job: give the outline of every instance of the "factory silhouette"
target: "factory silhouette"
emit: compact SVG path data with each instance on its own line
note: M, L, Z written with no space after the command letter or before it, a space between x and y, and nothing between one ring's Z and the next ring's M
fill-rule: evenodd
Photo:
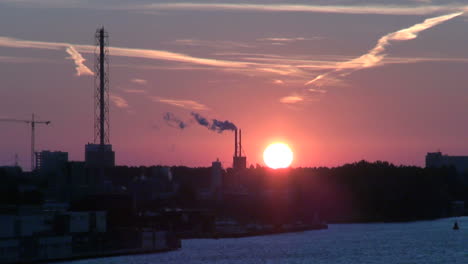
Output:
M248 166L242 143L242 131L232 122L206 118L195 112L190 114L198 124L218 133L228 130L234 133L234 152L231 168L224 168L219 160L213 161L211 167L160 166L132 167L115 165L115 153L109 137L109 116L108 33L100 27L95 34L97 45L94 102L94 141L85 145L85 161L69 161L67 152L47 150L36 152L34 130L36 125L48 125L50 121L10 119L0 121L23 122L31 125L31 172L24 172L17 165L0 167L1 186L0 201L0 263L16 263L177 250L181 246L180 239L200 237L209 238L246 236L327 228L326 222L402 221L434 218L467 213L466 204L468 197L468 157L450 157L439 152L426 154L426 169L410 166L395 166L386 162L371 163L363 161L334 168L292 168L276 170L260 166ZM167 112L162 119L180 129L186 128L187 123Z

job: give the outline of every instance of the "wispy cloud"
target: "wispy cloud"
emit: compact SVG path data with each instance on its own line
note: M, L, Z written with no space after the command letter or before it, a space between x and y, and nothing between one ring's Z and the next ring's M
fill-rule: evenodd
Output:
M143 94L147 93L147 91L143 89L139 89L127 88L128 89L123 89L123 92L127 93L138 94Z
M209 110L209 108L203 104L200 103L192 100L186 100L174 99L166 98L155 96L150 96L150 99L155 102L158 102L168 104L174 106L192 110Z
M304 101L304 98L300 96L294 95L292 96L287 96L280 99L281 104L282 103L291 104L302 102Z
M432 3L432 0L410 0L417 3L430 4Z
M117 56L137 58L152 59L180 62L218 67L241 68L249 67L249 63L223 60L195 57L184 54L160 50L114 47L109 47L109 50L113 56ZM73 45L74 51L86 53L94 53L95 47L91 45L86 45L74 44L59 42L51 42L35 41L23 40L7 37L0 37L0 46L14 48L24 48L43 49L54 50L67 49Z
M128 102L121 96L114 94L110 94L109 98L114 105L119 108L128 108L129 106Z
M73 46L70 46L66 48L66 52L71 56L66 58L73 60L75 64L76 74L77 76L86 75L94 75L94 74L88 67L84 65L85 60L82 56Z
M5 56L0 56L0 62L13 63L57 63L55 61L44 59L39 58L23 57Z
M130 81L137 84L143 85L147 84L147 80L136 78L135 78Z
M93 75L93 72L86 66L84 64L85 59L82 56L73 45L68 43L50 42L33 41L25 40L21 40L13 38L7 37L0 37L0 46L12 48L29 48L36 49L57 50L61 50L65 49L66 53L67 53L71 56L66 58L73 60L75 64L75 68L78 76L83 75Z
M0 2L13 4L15 7L42 8L81 8L105 10L120 10L135 11L149 14L153 13L159 15L161 11L174 10L227 11L258 12L290 12L313 13L363 14L398 15L428 15L432 14L462 11L468 11L468 5L458 3L440 4L432 4L432 0L409 0L414 4L393 4L389 5L369 4L341 5L297 4L282 3L278 1L271 4L246 2L242 3L224 3L218 2L205 3L183 2L156 3L142 4L134 3L130 4L114 2L111 6L107 1L88 1L70 0L66 1L50 0L1 0Z
M292 65L285 65L262 63L216 59L208 58L196 57L185 54L161 50L145 49L118 47L108 47L112 56L121 57L126 57L175 62L197 65L208 66L217 69L234 72L247 74L258 73L272 73L284 75L301 75L306 76L304 72ZM0 46L14 48L27 48L38 49L57 50L68 49L67 52L73 52L69 47L73 45L74 51L82 53L94 53L95 47L91 45L85 45L65 43L22 40L8 37L0 37ZM75 56L75 63L82 61L82 57Z
M321 94L325 94L327 91L325 90L313 88L308 89L309 93L310 92Z
M351 60L339 63L335 69L329 72L319 75L305 84L307 85L317 83L319 84L325 82L330 78L336 78L336 74L339 73L341 77L357 70L378 66L383 64L383 60L386 56L385 52L386 48L394 42L411 40L417 38L419 33L463 14L462 12L449 14L426 19L421 23L416 24L410 27L399 30L385 35L379 39L375 47L370 50L365 54L361 56Z
M14 48L30 48L41 49L54 50L58 50L69 47L71 44L67 43L51 42L33 41L27 40L22 40L14 38L0 36L0 46Z
M177 45L190 46L196 46L212 48L217 49L227 49L246 48L253 48L256 46L249 44L245 43L236 41L211 41L207 40L191 39L179 39L172 42Z
M290 43L300 41L312 40L316 40L323 39L320 37L314 37L310 38L300 37L270 37L268 38L260 38L256 40L265 42L264 41L276 43L276 42L281 43Z
M206 65L215 67L238 68L246 68L250 64L243 62L221 60L206 58L195 57L185 54L166 51L160 50L140 49L130 48L110 47L109 50L113 56L118 56L149 59L165 60L169 61L189 63L193 64Z
M426 15L438 13L449 12L466 11L468 6L459 4L439 5L352 5L335 5L291 4L262 4L240 3L189 3L158 3L139 5L130 5L117 7L114 9L125 9L145 11L154 10L196 10L219 11L244 11L267 12L288 12L329 13L352 14L370 14L393 15Z

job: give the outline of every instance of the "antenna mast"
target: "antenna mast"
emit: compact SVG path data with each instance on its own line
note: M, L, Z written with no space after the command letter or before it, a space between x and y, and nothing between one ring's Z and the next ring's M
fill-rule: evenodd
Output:
M95 34L96 46L95 56L96 60L95 67L95 96L94 98L95 104L94 139L94 143L102 145L109 144L109 78L108 74L109 70L108 52L108 33L102 27L97 29Z

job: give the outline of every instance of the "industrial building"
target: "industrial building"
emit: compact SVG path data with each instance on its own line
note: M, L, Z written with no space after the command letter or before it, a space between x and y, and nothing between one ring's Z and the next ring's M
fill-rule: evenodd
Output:
M240 129L238 133L238 131L236 128L235 133L235 152L233 158L233 169L237 171L237 170L241 170L246 168L246 158L245 154L243 157L242 152L242 133Z
M426 154L426 168L438 168L446 166L448 167L453 166L459 174L463 174L468 172L468 156L451 156L443 154L440 152L431 152Z
M111 168L115 166L115 154L112 149L112 145L108 144L87 144L85 147L85 163L87 168Z
M34 153L36 158L35 161L36 166L35 164L36 169L42 172L56 171L57 169L61 167L68 162L68 154L67 152L55 151L50 151L47 150L43 151Z
M96 31L95 37L99 52L97 60L96 69L95 94L94 98L95 102L94 135L94 144L87 144L85 147L85 163L87 168L104 169L114 167L115 163L115 154L112 149L109 136L110 131L109 126L109 99L108 52L108 34L102 27Z
M211 172L210 191L212 193L214 193L220 191L222 187L223 182L222 179L223 174L222 176L223 171L221 162L220 162L218 158L216 161L212 162Z
M91 257L172 250L180 247L180 240L174 236L172 232L156 228L154 223L131 222L126 219L134 220L135 199L147 194L152 195L157 187L162 187L158 177L151 178L151 186L148 181L142 182L142 186L148 187L147 192L140 192L141 188L132 189L134 196L122 193L129 191L121 187L117 192L109 179L120 171L115 166L115 154L110 143L109 134L108 34L102 27L96 31L97 55L95 91L94 142L85 145L85 162L69 162L68 152L48 151L35 152L34 139L34 129L36 124L49 124L51 121L36 121L33 116L31 120L4 119L0 121L31 123L32 132L31 149L31 172L26 176L18 166L0 168L0 174L10 182L4 182L2 191L18 194L14 204L8 200L0 205L0 263L28 263ZM165 174L168 182L172 177L168 168L160 168L163 172L154 170L154 174Z

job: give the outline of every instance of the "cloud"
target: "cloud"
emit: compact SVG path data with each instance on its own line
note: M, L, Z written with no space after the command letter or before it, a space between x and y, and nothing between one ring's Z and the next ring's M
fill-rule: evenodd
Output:
M386 56L385 52L387 47L388 46L395 42L411 40L417 38L419 33L463 14L462 12L449 14L426 19L421 23L416 24L410 27L399 30L388 34L380 38L375 46L365 54L352 60L346 61L338 64L334 70L322 74L307 82L305 85L316 84L319 86L331 79L337 78L337 73L341 76L346 76L354 71L366 68L375 67L383 64L383 60Z
M128 108L129 106L128 102L122 97L115 94L110 94L109 98L113 104L119 108Z
M219 11L241 11L270 12L290 12L313 13L328 13L351 14L369 14L392 15L425 15L446 12L468 11L467 5L454 4L446 5L358 5L335 5L291 4L259 4L237 3L185 3L158 3L138 5L130 5L117 7L114 9L121 9L141 11L147 12L151 10L188 10Z
M168 61L184 63L207 66L218 68L228 71L235 71L240 73L249 72L266 72L284 74L296 74L300 72L300 69L295 69L290 65L284 65L264 64L247 62L224 60L196 57L180 53L171 52L162 50L142 49L119 47L109 47L110 56L137 58ZM81 57L74 53L74 51L85 53L94 53L95 47L91 45L85 45L65 43L55 42L49 42L22 40L8 37L0 37L0 46L14 48L26 48L39 49L56 50L67 49L67 52L75 55L71 58L76 58L75 63L83 62ZM69 48L73 45L73 50Z
M299 96L287 96L280 99L281 104L282 103L291 104L298 103L303 101L305 100L301 97Z
M323 39L320 37L314 37L310 38L300 37L270 37L268 38L260 38L256 40L259 41L267 41L277 43L290 43L299 41L312 40L316 40Z
M140 49L131 48L109 47L109 50L112 56L119 56L137 58L164 60L177 62L181 62L195 64L217 67L242 68L248 67L248 63L232 61L211 59L207 58L194 57L186 54L172 52L160 50Z
M321 94L324 94L328 91L319 89L311 88L307 90L310 92Z
M258 3L231 3L218 3L214 2L210 3L179 2L139 4L128 4L124 2L120 3L114 1L110 6L108 2L70 0L66 1L50 0L3 0L2 2L10 3L16 8L22 7L31 8L80 8L104 10L120 10L141 12L147 14L153 14L160 15L162 11L171 10L176 11L180 10L207 11L228 11L251 12L289 12L312 13L362 14L399 15L427 15L447 12L468 11L467 5L457 3L442 5L433 5L431 0L409 0L414 3L409 5L395 4L388 5L370 4L340 5L297 4L277 3L270 4Z
M143 85L147 84L147 80L135 78L130 81L137 84Z
M179 39L172 42L177 45L190 46L199 46L212 48L219 49L226 49L245 48L252 48L255 46L248 44L244 43L235 41L211 41L207 40L189 39Z
M147 91L143 89L132 89L128 88L130 89L124 89L122 90L126 93L141 94L145 94Z
M35 41L21 40L13 38L5 37L0 37L0 46L14 48L30 48L37 49L56 50L60 50L64 49L71 56L66 58L73 60L75 64L75 68L78 76L85 75L93 75L93 72L86 66L84 64L85 59L82 56L73 45L68 43L48 42Z
M165 98L160 97L156 96L150 96L150 99L155 102L159 102L179 107L186 109L195 110L208 110L210 109L206 106L202 104L192 100L181 100Z
M411 0L414 2L427 4L431 4L432 2L432 0Z
M112 56L116 56L151 59L163 60L196 64L218 67L247 67L248 63L241 62L220 60L195 57L184 54L160 50L127 48L121 47L109 47L109 50ZM23 48L44 49L53 50L68 49L72 46L73 50L66 50L69 54L73 52L94 53L95 47L92 45L86 45L74 44L59 42L47 42L23 40L7 37L0 37L0 46L14 48Z
M7 37L1 37L0 35L0 46L14 48L30 48L41 49L54 50L58 50L69 47L71 44L67 43L49 42L33 41L25 40L21 40L13 38Z
M38 58L24 57L5 56L0 56L0 62L13 63L54 63L54 61L45 59Z
M274 81L273 79L273 83L279 85L285 84L284 83L284 81L279 79L275 79Z
M163 116L163 118L169 126L179 128L179 129L183 129L187 127L187 123L184 122L173 114L174 113L166 112Z
M316 95L319 93L324 95L325 91L321 89L317 89L317 87L328 86L341 86L346 85L341 78L350 74L355 71L366 68L374 67L382 65L386 63L408 63L424 61L424 59L412 58L394 58L384 61L386 48L394 42L411 40L417 38L419 33L463 14L462 12L449 14L426 19L422 22L406 28L387 34L380 38L375 46L365 54L359 57L343 62L336 64L335 68L327 72L318 75L313 79L305 83L305 85L314 85L314 87L303 90L301 96L295 95L284 97L279 100L283 103L292 104L304 101L304 98L308 98L311 92Z
M122 65L112 64L116 67L138 67L155 69L186 70L216 70L250 76L266 76L273 79L278 79L280 74L282 80L287 80L289 84L294 81L306 82L307 78L318 71L340 71L345 74L359 68L372 67L373 62L375 66L387 63L411 63L425 60L408 59L404 58L400 59L394 58L384 60L385 56L384 52L372 54L371 50L367 55L354 59L349 56L326 55L316 56L282 56L275 54L247 53L233 52L215 53L216 56L231 57L227 59L218 59L198 57L185 54L161 50L128 48L110 46L109 50L112 57L125 57L174 62L174 64L164 64L160 66L146 65L140 63L132 65L128 64ZM83 65L81 53L94 53L96 46L56 42L49 42L22 40L8 37L0 37L0 46L15 48L26 48L56 50L67 50L72 53L70 46L81 56L69 57L74 59L76 67L83 74L89 73L79 65ZM280 41L288 41L288 39L303 39L303 37L287 38L279 37L270 39ZM325 73L327 82L331 81L333 74ZM145 82L134 79L134 83L142 84ZM335 75L336 84L342 76ZM395 40L389 37L387 45Z
M84 65L85 60L82 56L73 46L70 46L66 48L66 52L71 56L66 58L73 60L75 64L76 74L77 76L86 75L94 75L94 74L88 67Z

